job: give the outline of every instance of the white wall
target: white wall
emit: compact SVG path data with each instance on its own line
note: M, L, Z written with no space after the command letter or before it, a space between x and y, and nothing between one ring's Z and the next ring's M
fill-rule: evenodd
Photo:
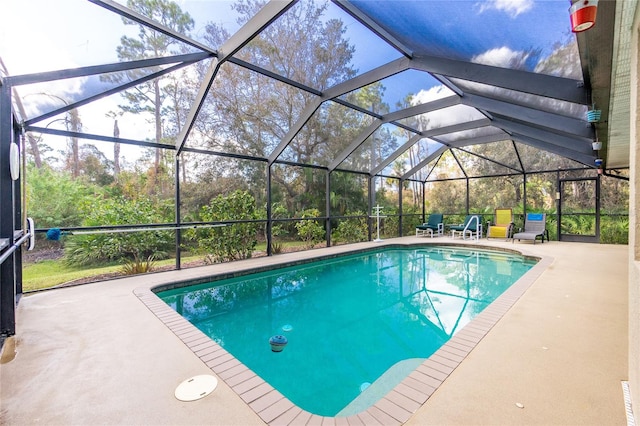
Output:
M631 107L630 118L631 122L630 143L630 192L629 263L629 382L631 393L632 403L635 419L640 419L640 212L638 208L640 189L640 174L638 170L638 165L640 161L640 148L638 132L640 128L640 111L637 107L640 103L638 86L640 73L638 56L640 46L638 29L639 31L640 18L636 9L636 15L632 29L631 68Z

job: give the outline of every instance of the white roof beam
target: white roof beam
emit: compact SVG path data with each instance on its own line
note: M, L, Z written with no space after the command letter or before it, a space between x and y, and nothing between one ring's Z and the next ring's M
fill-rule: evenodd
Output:
M512 134L517 133L538 140L547 142L549 144L568 149L574 152L589 155L593 155L592 140L588 138L572 137L533 127L523 123L513 121L506 117L495 116L492 121L493 125Z
M510 117L516 120L528 122L538 126L552 129L564 133L593 139L595 135L592 127L586 121L560 115L536 109L513 104L483 96L467 93L461 100L461 104L491 112L489 113Z
M411 68L428 72L490 85L551 98L582 104L588 104L585 87L581 81L577 80L530 72L455 60L439 57L422 55L415 56L411 60Z

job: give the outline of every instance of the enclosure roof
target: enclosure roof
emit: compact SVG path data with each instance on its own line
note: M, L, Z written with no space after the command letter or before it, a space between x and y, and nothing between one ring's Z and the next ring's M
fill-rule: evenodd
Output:
M447 151L472 153L515 173L526 172L519 145L565 157L581 167L594 167L596 157L603 158L608 168L629 167L628 122L619 118L629 111L622 94L629 92L628 65L618 60L630 44L624 31L637 2L600 1L595 27L577 35L571 32L567 0L547 1L439 1L335 0L327 6L324 22L334 19L344 22L346 36L355 49L352 57L353 75L343 79L317 80L287 72L287 67L253 57L248 53L253 43L270 43L266 33L287 15L315 1L269 1L249 19L227 27L231 35L217 45L198 36L180 32L112 0L69 0L70 13L56 27L70 27L82 17L73 12L85 7L101 8L105 18L121 25L122 18L167 35L183 47L182 54L121 63L105 56L104 65L87 64L77 68L48 71L44 60L41 68L18 74L5 73L3 85L21 90L37 83L61 81L88 86L86 79L140 68L140 78L88 94L87 86L65 107L29 106L29 97L21 94L27 109L20 114L27 130L47 134L70 135L69 129L59 129L42 123L67 111L96 102L148 80L199 63L203 68L202 79L172 147L160 142L138 141L149 146L162 146L180 153L203 149L198 142L199 116L206 110L220 80L237 70L293 90L307 102L299 111L293 111L289 127L273 134L260 152L247 151L238 146L217 150L215 154L256 158L269 164L298 161L291 151L311 121L334 109L353 115L360 124L351 133L335 136L346 142L326 148L330 153L302 161L331 171L346 169L374 175L388 175L391 163L410 154L416 161L397 174L404 178L427 180L429 168ZM357 102L357 94L379 81L386 89L388 112ZM226 2L187 1L180 4L202 28L205 10L221 12ZM508 142L514 151L512 157L500 159L489 150L472 149L476 146L504 146ZM128 143L117 137L83 133L82 138ZM585 112L593 108L602 110L602 120L589 124ZM395 142L382 149L379 141L392 133ZM591 144L596 139L603 142L604 148L596 153ZM33 7L27 11L32 16L47 12Z

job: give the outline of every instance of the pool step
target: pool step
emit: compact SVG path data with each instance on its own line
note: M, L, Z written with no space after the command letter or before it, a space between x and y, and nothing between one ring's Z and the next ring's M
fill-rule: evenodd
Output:
M352 401L346 407L336 414L336 417L341 416L349 416L354 415L365 410L376 403L426 360L426 358L413 358L398 362L391 367L369 386L363 390L361 394Z

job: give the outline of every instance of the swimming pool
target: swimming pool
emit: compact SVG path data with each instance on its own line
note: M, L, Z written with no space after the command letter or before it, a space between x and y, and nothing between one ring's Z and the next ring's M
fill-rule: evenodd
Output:
M529 269L535 261L505 253L442 247L386 248L213 282L159 292L158 296L298 406L310 412L324 416L347 415L364 409L375 401L376 395L383 395L433 353ZM284 335L289 342L281 353L271 352L268 341L274 335Z

